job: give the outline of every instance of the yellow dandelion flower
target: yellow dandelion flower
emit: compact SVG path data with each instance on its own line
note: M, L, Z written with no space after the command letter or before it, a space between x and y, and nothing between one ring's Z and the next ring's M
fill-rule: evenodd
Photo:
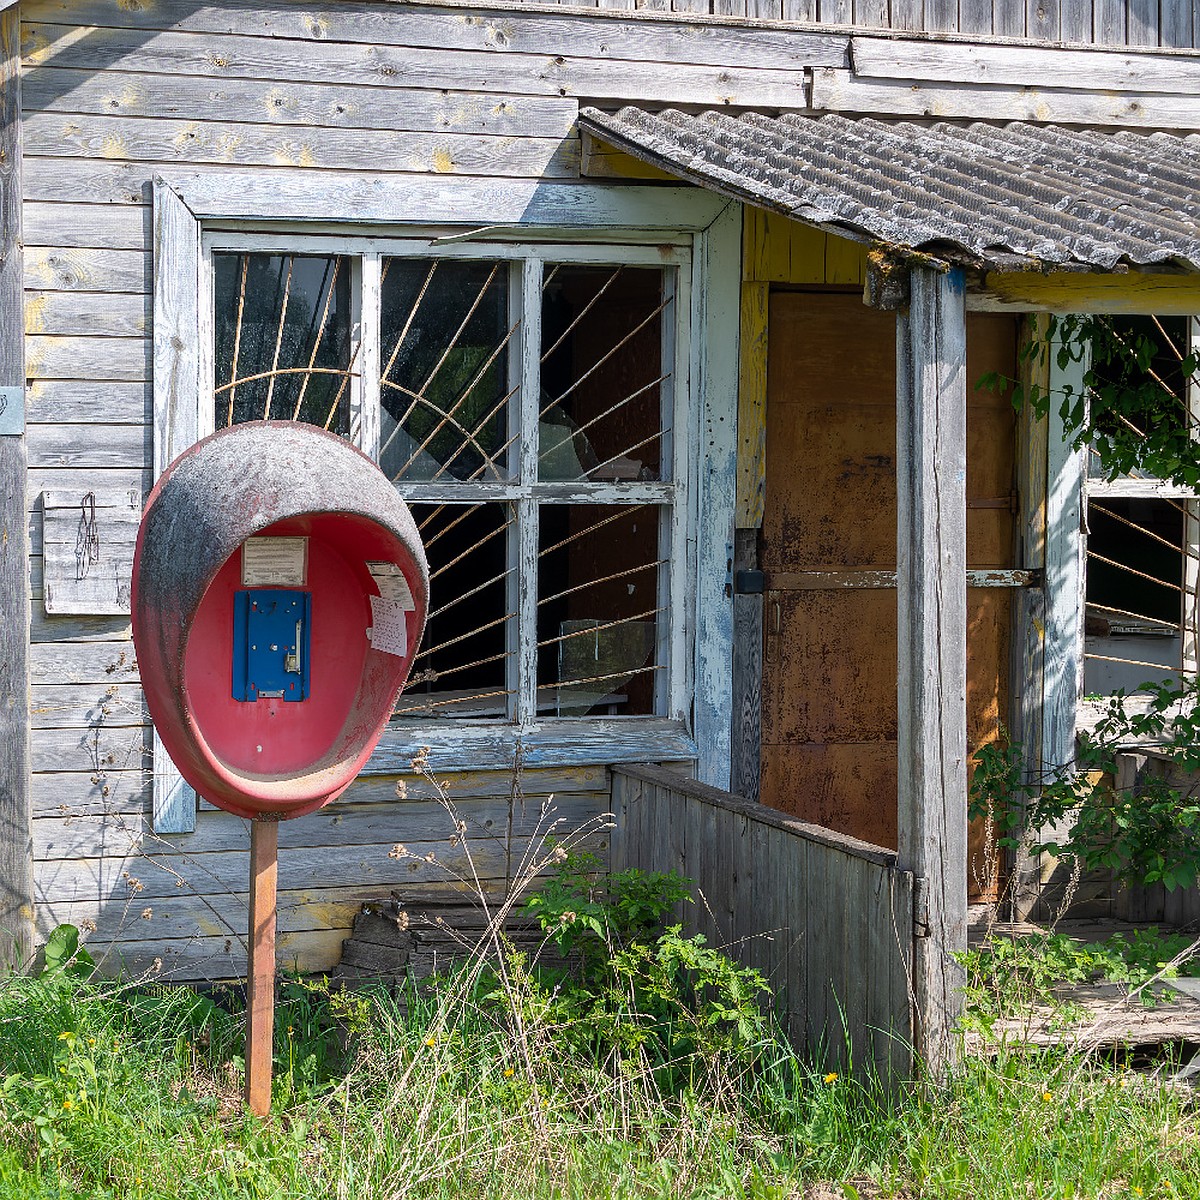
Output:
M1171 1190L1172 1186L1170 1180L1163 1179L1162 1185L1167 1191Z
M90 1036L87 1040L87 1044L90 1046L96 1046L96 1039Z
M63 1108L68 1111L74 1107L74 1102L70 1099L66 1099L63 1103Z
M1048 1091L1043 1093L1042 1098L1044 1102L1050 1102L1053 1098L1052 1093Z
M432 1047L436 1045L437 1039L435 1035L431 1035L425 1039L425 1046Z
M833 1084L839 1077L837 1072L831 1072L825 1075L824 1080L825 1084Z
M503 1075L507 1078L511 1078L514 1074L514 1069L510 1067L504 1069Z
M1142 1195L1142 1188L1135 1185L1132 1188L1133 1193L1138 1196Z

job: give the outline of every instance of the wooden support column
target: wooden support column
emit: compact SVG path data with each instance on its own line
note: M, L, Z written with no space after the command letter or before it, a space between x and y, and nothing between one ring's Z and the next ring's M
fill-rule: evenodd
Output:
M1046 592L1044 586L1020 589L1015 607L1010 669L1013 682L1010 720L1011 740L1021 747L1023 780L1035 786L1043 777L1043 710L1045 675ZM1025 402L1018 416L1017 476L1020 513L1014 559L1020 568L1044 572L1046 566L1048 437L1048 418L1037 416L1029 402ZM1038 899L1039 859L1022 848L1008 852L1004 866L1008 879L1006 920L1024 920L1030 915ZM1021 383L1028 395L1032 387L1043 391L1049 388L1049 354L1023 359ZM1046 329L1046 316L1031 319L1024 336L1028 339L1043 339Z
M1076 397L1083 391L1083 378L1091 363L1086 357L1060 365L1053 352L1050 356L1048 386L1054 398L1049 413L1046 518L1046 594L1042 750L1043 770L1071 766L1075 758L1077 710L1083 682L1084 539L1082 535L1086 452L1073 446L1063 426L1058 397L1067 392Z
M915 1048L930 1074L940 1073L954 1057L956 1020L961 1010L963 972L950 955L966 949L967 871L966 624L966 348L964 287L961 272L912 268L909 307L897 314L898 671L898 866L915 877L913 980Z
M254 1115L265 1116L270 1109L271 1097L275 991L278 852L278 821L269 819L258 819L251 822L249 898L249 956L247 978L247 1021L245 1054L246 1074L245 1099Z
M26 505L27 455L24 416L24 336L21 219L22 191L19 31L19 8L13 5L0 12L0 973L10 965L23 965L32 955L34 934L28 669L30 621Z
M761 700L763 677L763 579L758 556L758 539L763 520L765 483L766 406L769 284L744 280L741 291L737 457L737 488L735 497L733 678L731 791L753 801L759 800L761 767Z

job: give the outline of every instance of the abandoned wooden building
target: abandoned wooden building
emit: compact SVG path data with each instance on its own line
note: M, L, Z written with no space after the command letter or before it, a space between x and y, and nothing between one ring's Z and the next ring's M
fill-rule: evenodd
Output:
M432 617L414 676L368 769L340 802L281 827L281 962L302 972L332 971L363 902L458 905L469 880L500 896L557 837L619 864L682 868L706 893L700 926L769 969L798 1038L836 1040L839 1004L859 1047L887 1057L893 1034L936 1056L957 1001L951 951L964 943L968 899L995 898L1005 879L965 812L969 755L1006 726L1048 762L1070 758L1082 696L1120 683L1082 667L1121 658L1195 671L1195 640L1176 609L1103 632L1136 648L1084 647L1085 504L1175 501L1178 546L1196 542L1194 501L1151 480L1093 486L1083 454L979 378L1020 376L1028 313L1155 314L1186 346L1200 303L1200 149L1200 9L1185 0L682 0L634 6L249 0L21 0L0 12L0 237L0 925L20 958L63 921L82 926L110 966L177 979L236 977L244 970L247 824L198 800L175 773L148 725L130 639L128 572L143 496L172 458L217 427L266 418L313 421L375 458L413 508L431 561ZM463 837L414 761L423 751L467 832ZM1179 552L1173 594L1195 602L1195 556Z

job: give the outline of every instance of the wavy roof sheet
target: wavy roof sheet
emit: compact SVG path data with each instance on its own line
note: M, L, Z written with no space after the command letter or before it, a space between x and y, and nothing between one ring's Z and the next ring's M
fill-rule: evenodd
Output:
M889 123L869 118L666 111L655 113L628 106L613 114L589 107L580 113L580 127L664 170L749 203L854 236L1000 269L1051 267L1108 271L1123 266L1175 266L1200 271L1200 139L1163 134L1107 133L1015 122L1006 125Z

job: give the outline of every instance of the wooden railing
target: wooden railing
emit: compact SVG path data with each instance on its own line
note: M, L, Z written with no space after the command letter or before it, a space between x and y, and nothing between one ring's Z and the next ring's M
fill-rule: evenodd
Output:
M909 1077L912 1069L912 1019L913 875L897 869L894 852L789 818L779 812L651 765L613 766L612 793L616 825L612 845L612 869L676 870L696 882L697 903L684 905L680 915L688 934L699 932L746 964L760 969L773 986L779 1016L798 1051L832 1070L875 1070L892 1079Z

